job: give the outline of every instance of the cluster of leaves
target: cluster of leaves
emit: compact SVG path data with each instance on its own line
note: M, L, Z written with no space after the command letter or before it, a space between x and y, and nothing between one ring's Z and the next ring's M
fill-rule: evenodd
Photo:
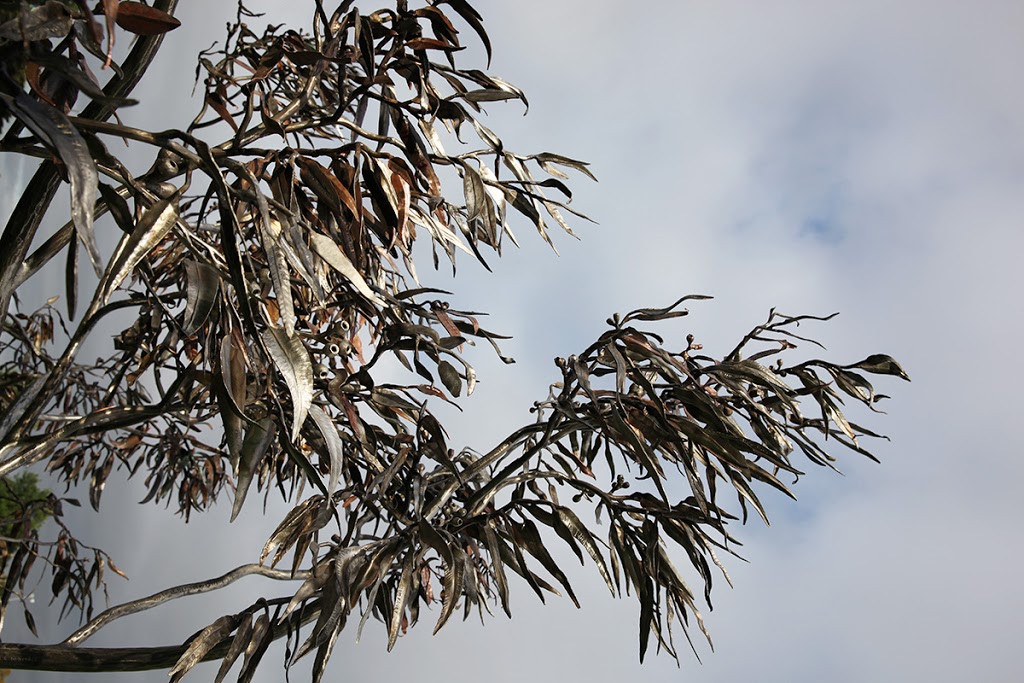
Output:
M347 0L329 13L318 0L310 34L274 27L255 33L242 4L223 49L202 54L197 72L205 87L203 109L185 130L150 132L104 121L125 99L130 66L99 91L76 48L100 43L87 15L52 2L18 16L19 38L5 45L61 82L64 93L85 92L99 108L71 116L72 95L57 99L30 73L27 92L12 76L0 98L17 121L3 149L58 159L72 188L72 220L28 252L57 176L33 181L5 231L15 254L0 272L0 304L59 255L65 254L68 320L77 317L79 244L83 244L100 281L60 354L50 356L56 312L49 304L34 315L6 314L2 341L8 403L0 424L0 476L41 460L68 484L86 479L94 508L115 464L146 477L147 501L175 501L185 519L233 489L233 520L253 487L298 501L267 542L258 561L267 573L291 556L286 575L304 581L295 593L261 600L202 629L175 658L174 681L204 659L221 658L220 680L244 652L240 680L249 680L271 640L288 636L288 663L314 652L314 680L319 680L337 637L352 614L385 622L391 647L426 607L440 603L435 631L462 605L464 617L498 603L509 614L509 574L518 574L540 597L563 590L576 602L569 578L548 549L552 534L597 567L613 594L634 593L640 602L641 658L651 637L675 656L671 623L700 619L695 596L670 558L681 553L709 590L716 549L732 552L731 513L718 504L721 489L736 491L744 519L749 507L764 515L753 483L788 491L778 476L800 474L790 455L797 450L819 465L832 463L819 438L865 453L856 437L873 434L842 416L842 396L873 406L879 397L858 370L903 375L895 361L880 355L849 367L818 361L770 367L762 361L794 346L797 318L774 315L718 361L703 355L693 339L678 353L636 324L684 315L677 305L612 317L609 331L581 354L556 361L562 377L535 409L537 418L486 453L454 448L427 403L472 394L477 374L466 355L480 341L497 348L500 336L481 327L478 313L454 310L444 292L421 285L412 259L417 236L429 239L437 269L442 253L454 268L459 250L487 267L486 253L499 253L517 214L550 243L549 225L569 230L566 170L590 175L585 164L553 153L517 155L478 119L483 104L527 98L505 80L455 64L463 23L491 50L481 18L465 0L442 0L362 14ZM85 569L71 541L58 542L54 566L82 565L53 586L91 617L85 594L103 573ZM104 1L109 37L115 24L164 30L174 25L171 1L135 10L136 23L123 24L130 2ZM76 358L89 333L111 326L125 309L136 315L115 337L112 353L91 366ZM110 137L153 147L157 159L137 177L102 142ZM122 234L111 257L100 255L92 222L107 212ZM385 360L397 359L414 380L382 381ZM579 517L586 507L608 522L606 540ZM105 612L68 640L75 646L112 617ZM79 19L52 27L43 10ZM459 177L460 189L443 193L442 179ZM24 31L46 24L46 38Z

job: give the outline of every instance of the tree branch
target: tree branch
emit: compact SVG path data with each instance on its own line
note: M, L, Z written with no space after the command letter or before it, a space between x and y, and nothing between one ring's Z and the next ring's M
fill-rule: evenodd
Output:
M294 573L272 569L262 565L250 563L236 568L217 578L173 587L143 598L110 608L76 631L64 641L62 645L75 646L89 638L106 625L117 619L153 608L175 599L220 589L248 575L258 575L277 580L304 580L309 576L309 571L298 571Z
M34 645L14 643L0 643L0 668L49 671L64 671L86 673L144 671L171 668L188 648L188 643L171 646L119 648L79 648L63 644L51 645ZM272 627L271 641L281 637L318 617L322 607L322 600L316 600L301 611L301 615L294 615ZM203 656L202 662L216 660L224 657L233 638L227 637Z

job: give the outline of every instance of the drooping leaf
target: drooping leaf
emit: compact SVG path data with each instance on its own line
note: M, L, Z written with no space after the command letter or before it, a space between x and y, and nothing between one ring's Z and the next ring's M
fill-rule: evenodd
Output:
M272 327L263 332L262 338L269 354L283 377L291 395L293 418L291 437L293 442L297 439L302 425L309 411L313 394L313 379L312 364L304 344L298 336L290 336L282 329Z
M309 413L321 432L327 445L330 462L330 470L327 491L333 493L341 474L343 466L343 445L337 427L325 411L314 403L309 409Z
M98 191L98 171L85 141L71 122L63 113L54 108L36 101L20 90L14 98L0 91L0 99L17 118L59 156L67 170L71 188L71 214L78 236L85 246L97 276L101 276L103 271L93 227L94 215L94 204Z
M185 651L168 673L171 678L171 683L176 683L197 664L217 645L232 632L238 622L237 614L220 617L193 637Z
M461 379L458 372L452 364L442 360L438 364L438 372L443 383L453 397L458 397L461 392Z
M370 288L361 274L333 240L328 237L311 230L309 234L312 247L329 265L340 273L369 301L376 306L383 308L385 305L382 299Z
M105 304L113 293L151 250L159 243L175 224L178 218L177 206L167 200L160 200L148 209L141 218L132 233L123 237L99 286L99 301Z
M271 417L267 417L262 420L250 426L247 431L240 450L239 468L236 476L235 493L230 520L233 522L240 512L259 463L267 452L276 435L276 423Z
M252 620L247 616L243 616L215 677L214 683L221 683L233 664L244 651L250 640L252 632Z
M185 265L187 281L186 304L184 315L183 330L187 336L195 333L207 319L216 302L219 291L220 277L216 269L207 264L190 259L185 261Z

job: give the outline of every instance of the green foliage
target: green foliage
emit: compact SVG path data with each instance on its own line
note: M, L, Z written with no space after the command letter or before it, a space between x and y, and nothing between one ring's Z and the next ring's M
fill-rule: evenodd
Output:
M37 531L49 515L44 506L32 504L44 502L51 493L38 487L38 474L26 471L0 479L0 535L8 537L14 536L25 520L29 519L29 528Z

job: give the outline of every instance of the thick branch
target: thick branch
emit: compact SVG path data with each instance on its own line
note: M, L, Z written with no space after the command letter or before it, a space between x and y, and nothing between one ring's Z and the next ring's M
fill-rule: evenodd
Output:
M79 648L63 644L55 645L37 645L0 643L0 668L31 670L77 672L86 673L119 672L167 669L173 666L187 649L188 643L173 646L120 648ZM318 600L303 609L300 618L295 615L283 622L274 625L271 640L275 640L318 617L322 602ZM224 657L232 640L229 636L209 651L202 661L216 660Z

